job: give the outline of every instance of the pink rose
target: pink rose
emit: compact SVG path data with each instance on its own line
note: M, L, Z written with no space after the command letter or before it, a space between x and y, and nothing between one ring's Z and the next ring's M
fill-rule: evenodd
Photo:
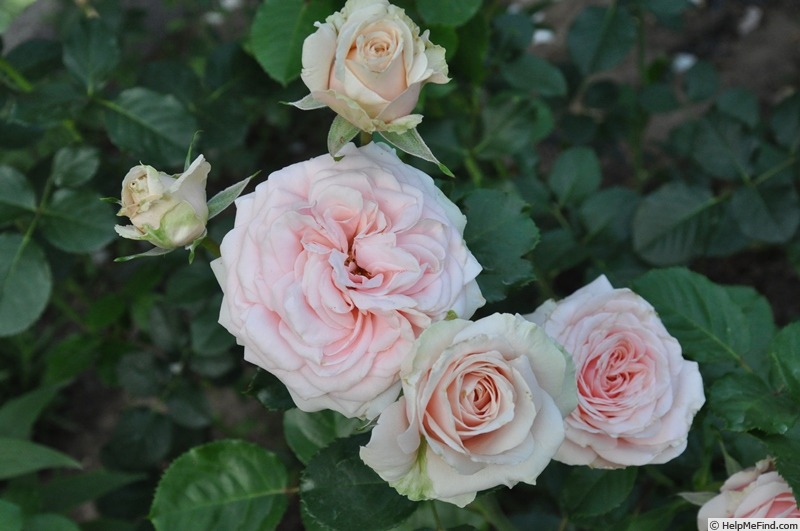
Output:
M537 326L516 315L494 314L474 322L459 319L435 323L420 336L415 349L401 367L403 396L380 415L369 442L360 452L361 459L399 492L413 500L438 499L463 507L474 499L478 491L501 485L512 486L519 482L532 484L550 461L564 438L563 418L576 406L574 369L568 355Z
M705 401L703 386L697 363L684 360L679 342L668 333L651 305L629 289L614 289L604 275L557 303L550 299L526 318L544 327L545 331L571 353L576 367L579 406L566 420L566 439L555 458L566 464L608 468L665 463L684 452L693 417Z
M358 148L349 143L340 153L345 157L337 162L328 154L276 171L252 193L238 199L235 225L221 243L221 257L211 264L224 293L219 322L245 347L245 359L275 374L287 387L300 410L313 411L329 408L350 416L374 417L397 397L399 390L399 368L417 336L434 321L445 318L450 310L466 318L485 302L475 280L481 268L466 246L462 236L466 220L456 206L444 196L428 175L406 164L381 143Z
M317 31L305 39L303 46L301 78L310 91L310 95L293 104L304 110L327 106L359 129L370 132L379 131L403 132L416 126L422 119L421 115L411 114L418 100L422 86L428 83L442 84L449 81L444 48L430 43L428 30L421 33L419 28L401 9L384 0L348 0L342 9L327 18L325 22L316 24Z
M788 484L775 470L771 459L766 459L756 463L755 467L749 468L732 475L721 487L720 494L710 500L701 507L698 514L698 530L708 530L708 518L800 518L800 510Z

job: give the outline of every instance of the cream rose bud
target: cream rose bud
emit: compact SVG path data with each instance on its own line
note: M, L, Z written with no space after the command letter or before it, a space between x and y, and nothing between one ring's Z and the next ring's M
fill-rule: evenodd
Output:
M800 510L788 484L775 470L772 460L766 459L758 462L755 466L733 474L721 487L720 494L705 503L698 512L698 530L703 531L708 529L708 518L800 518Z
M576 367L579 406L565 419L566 439L555 458L567 464L609 468L665 463L684 452L693 417L705 402L703 386L697 363L683 359L679 342L668 333L653 307L640 296L628 289L614 289L604 275L559 302L549 300L526 318L540 325L571 354Z
M317 23L317 31L305 39L303 47L301 77L310 91L310 96L294 104L305 109L327 106L355 126L367 132L382 131L402 132L414 127L421 121L422 116L411 114L417 102L421 87L427 83L445 83L449 80L444 48L430 43L427 30L423 33L404 11L385 0L348 0L342 10L328 17L324 23Z
M123 180L121 196L121 208L117 215L130 217L132 225L115 227L116 232L122 237L137 240L145 240L160 248L171 249L188 245L205 233L208 216L208 208L206 202L206 180L211 167L200 154L183 174L170 176L150 166L142 165L132 167Z
M423 332L401 368L403 396L380 415L369 442L360 452L361 459L399 492L413 500L439 499L463 507L474 499L478 491L501 485L512 486L519 482L532 484L550 461L564 438L563 417L571 412L576 404L574 369L568 355L537 326L518 315L494 314L474 322L459 319L435 323Z
M485 302L475 279L481 268L462 238L467 218L435 185L430 176L402 162L390 148L374 143L358 148L349 143L339 152L345 157L338 162L328 154L278 170L250 194L238 198L235 226L222 240L221 258L211 263L224 294L219 320L244 348L245 359L275 374L286 386L298 407L306 412L330 408L350 417L376 417L399 393L399 368L419 333L435 321L445 319L450 311L467 318Z

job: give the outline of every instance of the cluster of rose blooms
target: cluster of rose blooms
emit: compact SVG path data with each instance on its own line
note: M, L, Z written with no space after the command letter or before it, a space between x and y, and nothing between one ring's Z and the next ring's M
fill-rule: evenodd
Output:
M466 218L426 174L402 161L386 144L345 145L334 155L326 154L272 173L254 192L237 199L235 225L221 243L221 256L210 264L224 293L219 321L243 346L245 359L279 377L301 411L334 410L348 417L378 419L360 458L399 492L414 500L438 499L464 507L481 491L499 485L532 484L552 459L571 465L611 468L665 463L684 452L693 418L706 399L697 363L683 359L680 343L668 333L650 303L628 289L616 289L602 276L561 301L548 300L530 315L495 314L473 321L468 319L485 303L476 280L482 268L462 239ZM411 130L422 118L411 114L423 84L448 82L443 48L432 44L403 11L384 0L350 0L304 41L302 78L311 91L299 107L328 106L363 132ZM117 227L121 235L150 241L162 249L189 245L206 234L205 181L211 166L200 157L177 180L146 166L135 166L124 180L121 214L131 218L133 226ZM729 478L719 495L701 508L700 528L709 516L800 516L790 490L766 460Z

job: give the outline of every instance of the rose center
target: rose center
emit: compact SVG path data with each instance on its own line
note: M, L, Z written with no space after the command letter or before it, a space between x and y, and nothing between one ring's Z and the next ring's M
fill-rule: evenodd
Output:
M398 45L396 37L392 32L383 30L375 30L359 36L356 41L354 53L357 53L360 60L370 71L377 73L384 72L388 67L397 50Z
M149 194L149 188L146 175L141 175L130 182L129 185L134 202L138 202Z
M359 276L368 278L372 278L373 274L359 266L356 260L355 250L351 249L348 253L348 255L344 263L350 273L355 276Z

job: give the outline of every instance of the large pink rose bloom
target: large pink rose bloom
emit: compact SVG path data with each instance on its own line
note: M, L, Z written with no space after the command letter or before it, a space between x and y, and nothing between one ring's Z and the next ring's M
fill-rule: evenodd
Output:
M466 220L456 206L444 196L428 175L402 162L393 151L377 143L358 148L349 143L340 153L344 158L337 162L328 154L276 171L252 193L238 199L235 225L221 243L221 257L211 264L224 293L219 320L245 349L245 359L275 374L287 387L298 407L306 412L330 408L350 417L375 417L399 394L399 368L417 336L433 322L445 318L450 310L466 318L485 302L475 280L481 268L466 246L462 236Z
M698 513L698 530L708 530L708 518L800 518L800 510L788 484L775 470L771 460L765 459L757 463L755 467L749 468L732 475L721 487L720 494L710 500L701 507Z
M577 374L578 408L565 420L566 440L554 458L567 464L609 468L665 463L684 452L693 417L705 402L703 386L697 363L683 359L679 342L669 334L651 305L629 289L614 289L604 275L559 302L547 301L526 318L540 325L573 356Z
M420 336L412 353L402 367L403 396L380 415L369 442L360 452L361 459L399 492L413 500L439 499L462 507L471 502L479 491L501 485L512 486L519 482L534 484L564 439L563 419L576 405L574 369L568 355L537 326L516 315L494 314L474 322L459 319L435 323Z

